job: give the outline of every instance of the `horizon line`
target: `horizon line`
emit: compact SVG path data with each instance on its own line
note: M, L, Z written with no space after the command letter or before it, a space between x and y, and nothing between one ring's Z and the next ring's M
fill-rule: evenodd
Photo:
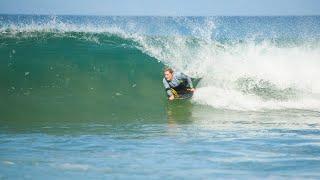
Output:
M315 16L320 16L320 14L307 14L303 15L295 14L289 15L291 14L285 15L274 14L268 15L162 15L158 14L153 15L149 14L131 14L133 15L127 14L112 14L108 15L100 14L65 14L45 13L4 13L0 12L0 15L20 15L47 16L98 16L125 17L293 17L305 17L310 16L308 17Z

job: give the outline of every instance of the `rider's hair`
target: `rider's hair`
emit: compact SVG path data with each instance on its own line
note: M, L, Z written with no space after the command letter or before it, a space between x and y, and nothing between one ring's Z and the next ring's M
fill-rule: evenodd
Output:
M167 71L171 73L172 74L174 72L172 68L167 67L165 68L164 68L163 72L167 72Z

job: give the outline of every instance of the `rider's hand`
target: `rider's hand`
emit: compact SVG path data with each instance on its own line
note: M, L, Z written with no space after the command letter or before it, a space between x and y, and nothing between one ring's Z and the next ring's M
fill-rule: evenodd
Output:
M169 97L169 100L174 100L174 96L173 95Z
M193 88L191 88L190 91L193 92L196 90Z

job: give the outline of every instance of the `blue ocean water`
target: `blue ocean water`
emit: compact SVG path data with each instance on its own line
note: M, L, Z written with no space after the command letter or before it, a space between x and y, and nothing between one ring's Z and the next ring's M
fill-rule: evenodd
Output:
M320 16L250 17L158 17L62 16L0 15L0 179L90 179L214 179L293 179L320 179L320 82ZM162 84L162 70L165 65L194 77L202 78L192 100L168 102Z

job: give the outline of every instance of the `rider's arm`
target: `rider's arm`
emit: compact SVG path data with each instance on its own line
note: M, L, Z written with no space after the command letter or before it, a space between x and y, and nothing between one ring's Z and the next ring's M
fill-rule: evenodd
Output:
M169 97L173 95L169 84L164 78L163 80L163 84L165 88L166 92Z

